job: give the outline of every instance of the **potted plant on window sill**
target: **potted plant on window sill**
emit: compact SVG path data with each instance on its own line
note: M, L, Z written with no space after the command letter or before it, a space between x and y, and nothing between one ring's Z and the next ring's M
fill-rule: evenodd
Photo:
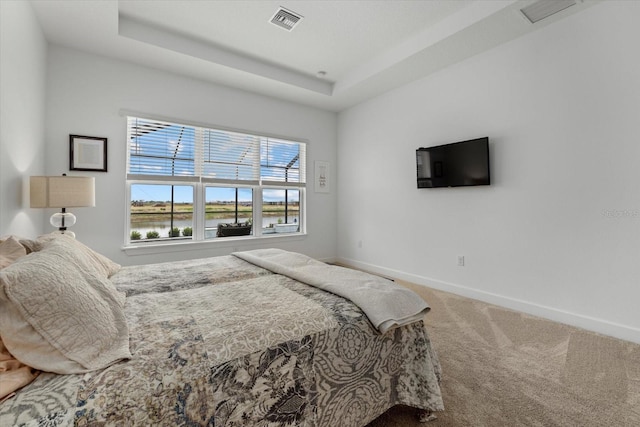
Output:
M263 227L262 230L262 234L272 234L276 232L275 225L276 224L271 223L267 226L269 227Z

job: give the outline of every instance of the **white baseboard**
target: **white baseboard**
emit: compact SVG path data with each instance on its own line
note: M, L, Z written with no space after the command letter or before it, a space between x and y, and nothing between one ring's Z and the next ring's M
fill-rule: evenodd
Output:
M337 257L336 262L381 275L406 281L420 285L492 304L572 326L620 339L640 344L640 329L589 316L587 316L504 296L430 278L370 264L346 258Z

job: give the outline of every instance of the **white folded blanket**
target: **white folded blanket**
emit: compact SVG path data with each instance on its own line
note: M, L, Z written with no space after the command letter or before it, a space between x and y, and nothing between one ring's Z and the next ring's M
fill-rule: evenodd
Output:
M338 295L351 301L363 311L376 329L382 334L393 328L422 320L430 308L416 293L389 280L374 275L351 269L329 265L298 253L273 248L232 253L233 255L253 264L304 283Z

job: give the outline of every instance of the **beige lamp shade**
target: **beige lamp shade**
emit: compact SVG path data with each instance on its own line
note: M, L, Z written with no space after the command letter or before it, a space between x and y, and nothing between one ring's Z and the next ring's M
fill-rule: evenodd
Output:
M95 207L95 177L65 176L32 176L30 179L30 208L59 208L82 207Z

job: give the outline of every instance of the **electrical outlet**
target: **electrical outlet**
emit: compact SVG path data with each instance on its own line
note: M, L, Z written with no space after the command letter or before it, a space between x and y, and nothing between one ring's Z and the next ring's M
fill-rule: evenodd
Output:
M462 255L458 255L457 258L457 265L460 266L464 266L464 256Z

